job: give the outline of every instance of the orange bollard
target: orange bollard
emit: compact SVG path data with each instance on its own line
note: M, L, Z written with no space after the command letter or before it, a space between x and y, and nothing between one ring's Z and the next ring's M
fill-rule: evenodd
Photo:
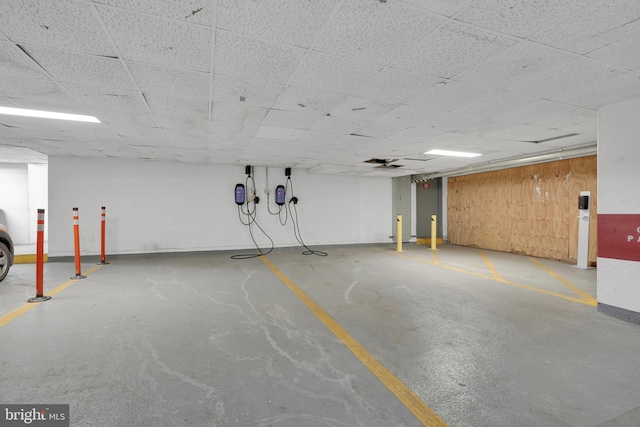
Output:
M28 302L39 302L51 299L51 296L43 296L43 286L44 242L44 221L45 209L38 209L37 226L36 258L36 297L28 299Z
M73 208L74 237L75 259L75 265L76 275L70 278L73 279L82 279L87 277L81 274L81 267L80 246L79 229L78 208Z
M106 207L103 206L101 209L102 209L101 216L101 256L100 260L99 265L110 264L106 261L105 248L105 242L106 236L105 238L106 230Z

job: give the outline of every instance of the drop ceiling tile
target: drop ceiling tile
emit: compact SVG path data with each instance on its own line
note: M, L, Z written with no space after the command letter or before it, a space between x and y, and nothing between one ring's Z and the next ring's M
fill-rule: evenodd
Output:
M304 56L305 51L299 48L247 37L222 31L216 31L216 38L214 73L218 74L232 76L237 78L275 84L285 84L289 79Z
M404 2L425 10L431 11L444 16L450 17L472 1L473 0L404 0Z
M481 117L491 117L505 113L521 107L525 105L537 103L539 99L505 91L497 90L481 99L475 100L454 110L457 113Z
M347 132L349 133L355 133L369 137L374 138L386 138L407 128L405 126L393 123L380 123L374 121L354 131Z
M550 67L554 67L561 63L565 63L575 59L575 55L534 43L523 41L492 57L475 67L456 76L456 80L502 89L516 83Z
M198 71L209 71L212 33L210 28L184 23L103 6L99 6L98 10L123 59L179 69Z
M93 0L94 2L104 4L166 18L211 26L211 23L213 14L209 0L173 0L167 1L139 0Z
M164 129L196 130L202 132L208 132L209 128L209 120L207 119L190 117L184 117L173 115L155 114L154 116L158 126Z
M309 47L317 33L325 23L339 0L305 1L273 0L268 2L224 0L218 3L216 22L218 28L266 40L303 47Z
M0 74L5 78L10 78L14 77L32 79L50 79L36 63L18 47L12 43L8 42L0 42Z
M509 86L505 90L533 97L579 106L586 106L598 101L589 94L583 91L595 89L603 82L623 72L618 69L601 64L583 57L579 57L574 60L542 71L527 79Z
M406 105L401 105L379 116L375 121L378 123L384 123L399 127L405 128L421 126L427 126L428 124L429 117L439 113L431 110L419 107L415 107Z
M274 106L276 109L294 112L304 112L322 114L326 114L336 105L343 101L347 97L343 94L339 94L327 92L317 91L309 89L289 86L281 94Z
M640 96L640 79L637 74L629 72L615 75L608 79L602 80L597 84L584 86L579 93L571 94L570 102L580 105L584 105L588 108L593 109L598 109L607 105Z
M98 109L104 109L128 112L147 113L148 111L144 99L140 93L136 91L116 89L109 88L104 86L82 85L64 83L63 86L81 103L90 109L94 107Z
M640 32L631 36L590 53L587 56L594 59L629 70L634 70L640 67Z
M157 126L153 116L147 112L138 113L124 110L115 110L91 106L91 113L102 122L108 125L118 124L129 126L153 127Z
M640 3L635 0L611 0L604 2L598 1L592 2L586 7L559 25L532 36L531 40L570 51L585 54L596 50L635 34L640 30Z
M384 102L357 97L349 97L343 102L330 110L330 114L334 117L338 117L350 119L371 121L399 106L401 104Z
M585 0L483 0L485 1L472 3L458 14L455 19L475 25L519 37L526 38L543 29L555 26L566 18L573 16L585 7Z
M136 146L135 151L139 152L140 159L148 160L167 161L171 161L175 160L175 155L173 150L169 148L160 147L140 146Z
M343 134L358 133L358 130L370 124L369 121L336 117L320 116L318 120L309 128L313 130Z
M268 108L272 107L284 89L284 85L277 85L239 79L232 77L220 75L214 75L213 80L213 88L211 100L216 102L233 103L241 103L248 106L261 107Z
M126 143L132 147L145 147L168 148L169 146L167 142L164 138L152 138L136 136L130 135L132 136L122 136L122 138Z
M466 25L456 22L451 22L416 44L393 63L391 67L438 77L449 78L515 44L519 40L479 28Z
M298 136L298 141L306 143L319 144L324 144L334 142L341 136L334 133L328 132L319 131L307 129L303 133Z
M538 141L568 135L562 130L541 128L527 125L517 125L512 127L506 128L493 132L485 133L483 136L488 139L506 140L505 141L513 140L530 143L534 141Z
M461 108L469 103L480 100L489 96L496 91L491 88L462 83L451 80L443 84L432 87L419 93L413 98L408 101L406 105L443 111L450 111Z
M404 103L413 98L422 92L431 89L437 83L441 81L441 79L416 74L390 68L386 68L367 81L353 93L354 95L364 98L374 99L380 101L395 103Z
M113 56L118 55L111 45L107 36L103 31L90 3L70 0L43 1L35 0L23 0L19 1L0 1L0 26L9 39L17 43L49 47L70 52L87 53L98 55Z
M445 22L446 18L411 7L398 2L392 3L364 0L351 0L341 3L338 11L332 15L313 46L314 50L350 58L356 60L385 65L397 57L399 53L434 30Z
M146 92L174 96L182 98L208 100L210 89L210 73L170 69L130 62L126 64L134 80L141 91Z
M319 116L318 114L312 114L301 112L295 112L272 109L262 123L264 126L268 126L284 128L305 129L309 128L314 123L318 120Z
M255 138L284 141L287 140L296 140L299 135L304 131L302 130L289 127L286 128L280 127L269 126L261 125L255 134Z
M544 100L541 100L534 103L521 106L494 116L497 119L506 122L516 124L527 124L535 126L551 128L557 128L585 121L592 121L595 123L597 119L595 110L588 110L576 107Z
M146 93L144 95L150 110L153 114L172 115L189 118L205 119L209 118L209 101L186 99L165 95Z
M109 125L109 129L110 129L117 134L122 137L126 140L129 138L136 138L154 140L164 140L164 136L162 131L157 128L142 127L136 126Z
M212 105L212 121L232 122L241 124L243 123L258 124L262 123L268 113L267 109L255 107L250 107L236 104L214 103Z
M174 148L175 156L176 159L181 162L194 163L209 163L209 150L192 149L178 148Z
M52 80L34 79L23 79L16 77L6 77L0 78L0 93L7 97L16 99L15 103L20 103L21 100L42 102L57 103L64 105L78 105L78 102L71 97L66 91Z
M349 94L353 92L365 82L381 70L379 66L374 65L343 58L310 51L290 81L291 85L310 89L336 93Z
M229 136L253 136L260 126L259 122L248 123L241 120L225 121L215 120L211 122L211 133Z
M32 47L25 47L26 52L36 61L57 81L67 83L93 85L104 86L115 89L135 90L135 87L122 63L117 59L90 55L76 54Z

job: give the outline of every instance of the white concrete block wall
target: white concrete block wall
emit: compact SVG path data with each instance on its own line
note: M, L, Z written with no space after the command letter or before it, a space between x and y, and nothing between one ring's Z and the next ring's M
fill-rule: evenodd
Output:
M598 282L597 298L600 303L640 313L640 261L603 257L603 245L607 236L601 236L603 228L601 221L604 215L621 214L633 218L640 217L640 169L637 164L640 157L640 98L601 108L599 115L598 140L598 205L599 231ZM640 226L639 220L637 225L625 225L624 235L618 236L612 244L621 245L631 258L640 259L640 242L627 242L626 234L634 234Z
M0 209L3 211L6 218L6 224L11 234L14 244L30 244L29 199L29 191L28 168L26 164L12 164L4 163L0 165L0 183L2 183L2 190L0 196Z
M79 207L81 254L98 254L100 246L100 207L107 206L107 254L143 253L254 248L247 227L240 223L233 194L236 183L245 183L245 166L227 166L63 157L50 157L49 165L49 256L73 256L73 238L72 207ZM300 200L296 206L303 240L308 245L388 242L388 225L391 214L392 192L391 179L306 174L304 170L293 169L292 176L295 194ZM290 220L285 227L280 225L278 217L270 215L266 210L265 168L254 167L257 194L261 199L258 209L258 222L274 241L276 247L297 246ZM284 169L269 168L269 183L271 190L271 210L276 211L273 193L277 184L285 184ZM255 227L254 235L261 248L267 249L271 242Z

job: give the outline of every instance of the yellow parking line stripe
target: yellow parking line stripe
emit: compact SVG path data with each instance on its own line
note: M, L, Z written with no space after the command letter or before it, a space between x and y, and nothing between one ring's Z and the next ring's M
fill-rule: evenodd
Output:
M325 326L341 340L363 364L413 413L425 426L446 427L446 423L404 384L376 359L310 297L282 272L265 256L260 257L276 277L292 291Z
M0 316L0 327L5 325L34 308L41 304L43 302L37 302L35 303L28 303L4 315ZM50 296L56 295L65 289L69 287L81 279L72 279L62 284L50 291L43 294ZM88 275L92 273L103 265L96 265L83 274Z
M596 298L584 291L568 280L552 270L543 264L538 260L529 256L529 260L550 275L555 278L568 288L583 298L587 302L591 305L597 305L597 301Z
M436 264L430 260L422 258L410 256L403 253L393 252L399 256L438 266L442 268L478 277L516 287L540 293L570 301L592 306L597 306L595 299L592 301L588 301L582 298L578 298L534 287L503 279L499 280L492 276L482 274L443 264Z
M484 250L480 250L480 254L484 262L487 267L492 273L495 280L503 282L507 282L501 274L493 264Z

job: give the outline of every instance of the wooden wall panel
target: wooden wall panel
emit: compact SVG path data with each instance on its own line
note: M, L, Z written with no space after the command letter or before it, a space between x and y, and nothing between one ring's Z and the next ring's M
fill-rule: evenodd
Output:
M597 195L597 165L596 156L586 157L450 178L448 184L449 193L448 206L449 240L454 244L504 251L573 262L577 260L577 199L580 191L588 190L592 193L589 261L595 263L597 255L596 227Z

